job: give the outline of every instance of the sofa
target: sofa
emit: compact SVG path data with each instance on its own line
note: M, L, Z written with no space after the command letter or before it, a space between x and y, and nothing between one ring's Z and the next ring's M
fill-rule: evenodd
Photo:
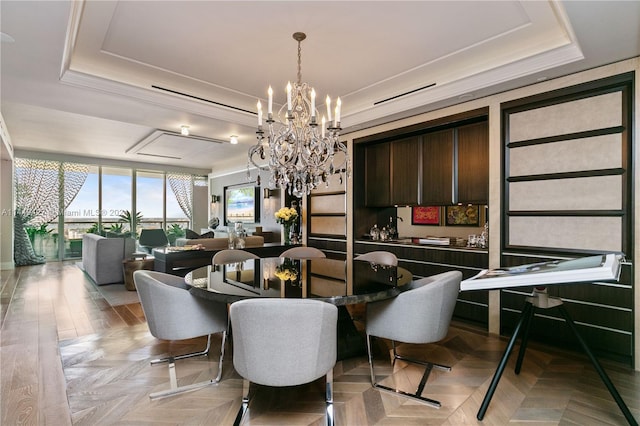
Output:
M94 234L83 234L82 257L82 264L85 271L97 285L101 285L124 282L123 267L123 260L131 257L135 251L136 243L135 239L131 238L109 238Z
M179 246L202 245L207 250L215 250L226 249L229 245L229 241L228 237L216 237L212 238L200 238L194 239L180 238L176 239L176 245ZM264 237L260 236L247 236L245 239L245 247L249 248L252 247L260 247L264 246Z

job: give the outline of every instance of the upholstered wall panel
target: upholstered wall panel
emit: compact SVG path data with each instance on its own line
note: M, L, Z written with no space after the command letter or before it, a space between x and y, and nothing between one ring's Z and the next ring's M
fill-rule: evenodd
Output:
M622 231L621 218L617 217L509 217L509 245L551 248L609 251L621 251Z
M517 147L509 150L510 159L509 176L518 176L602 169L621 167L622 162L621 137L620 133L608 135L527 146Z
M602 176L579 178L543 180L534 181L514 182L509 185L509 209L513 211L568 210L617 210L622 209L622 176Z
M346 217L342 216L313 216L309 219L311 224L310 231L312 234L335 235L346 235Z
M333 175L328 181L328 187L326 183L321 183L317 188L312 191L312 194L321 194L331 192L342 192L346 190L344 181L344 177L342 184L340 181L340 177L337 175Z
M622 114L621 92L606 94L525 111L510 115L509 138L510 142L533 139L611 127L620 126Z
M339 213L344 214L346 207L345 202L346 194L338 194L334 195L326 195L319 197L310 197L311 211L315 214L328 214Z

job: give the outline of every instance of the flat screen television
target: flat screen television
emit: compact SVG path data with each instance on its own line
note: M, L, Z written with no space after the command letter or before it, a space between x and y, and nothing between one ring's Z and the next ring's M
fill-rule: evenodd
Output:
M249 223L259 223L260 216L259 211L259 192L255 186L251 185L237 185L224 187L224 217L225 225L238 222Z

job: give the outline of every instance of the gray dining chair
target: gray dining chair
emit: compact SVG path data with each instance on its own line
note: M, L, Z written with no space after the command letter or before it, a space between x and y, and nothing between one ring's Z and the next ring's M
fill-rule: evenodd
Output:
M212 384L218 383L221 379L225 345L229 323L226 304L196 297L190 294L183 278L155 271L140 270L133 272L133 278L150 332L154 337L164 340L185 340L207 335L206 347L203 351L175 356L171 355L164 358L152 360L151 365L163 363L168 363L170 382L170 389L149 394L151 399L155 399L193 390ZM217 377L203 382L178 387L175 366L176 360L192 357L208 355L211 344L211 335L221 333L222 337Z
M395 254L385 251L373 251L368 253L367 253L354 257L354 260L368 261L374 263L382 265L398 266L398 260Z
M240 262L251 259L257 259L260 257L248 251L238 249L223 249L214 254L212 262L215 265L233 263Z
M452 271L424 278L409 283L410 289L401 293L395 298L367 304L366 315L366 325L367 347L371 378L373 387L412 398L436 407L442 406L439 401L421 396L429 376L434 367L445 370L450 372L451 367L424 361L408 358L398 355L396 348L396 342L415 344L424 344L440 341L447 335L460 287L462 276L461 271ZM371 345L372 336L392 340L393 354L393 364L399 359L408 362L425 366L426 370L416 391L412 393L382 385L376 382Z
M301 246L299 247L294 247L286 250L279 256L284 258L299 259L326 258L325 253L315 247Z
M242 403L234 424L239 426L249 406L249 391L251 383L267 386L280 387L299 385L312 382L324 376L326 377L325 395L327 423L333 425L333 370L337 357L337 326L338 310L336 306L318 300L302 299L254 298L236 302L230 305L230 317L234 338L233 362L236 372L244 379Z

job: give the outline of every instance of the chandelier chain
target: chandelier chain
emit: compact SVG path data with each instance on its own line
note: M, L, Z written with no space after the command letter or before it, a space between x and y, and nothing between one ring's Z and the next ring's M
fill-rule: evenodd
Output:
M297 83L300 84L302 83L301 61L301 41L298 41L298 64L297 79Z

